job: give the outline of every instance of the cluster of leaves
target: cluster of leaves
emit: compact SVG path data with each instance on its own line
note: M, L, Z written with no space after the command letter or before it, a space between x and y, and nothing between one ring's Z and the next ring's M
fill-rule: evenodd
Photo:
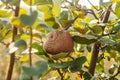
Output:
M120 1L118 0L112 0L108 2L103 2L101 3L101 7L100 11L95 5L91 9L87 9L86 7L78 5L79 0L73 0L69 1L65 0L30 0L34 3L31 5L36 7L36 11L29 12L29 9L24 8L20 7L19 13L19 17L13 17L14 9L14 7L20 5L19 0L6 0L6 2L2 1L4 2L0 4L0 42L6 44L7 48L4 52L4 54L12 54L14 51L17 56L16 57L20 62L25 63L27 60L28 62L29 44L30 35L29 31L31 26L32 28L33 34L32 41L33 39L32 48L32 53L36 54L36 55L40 56L40 58L44 59L37 62L31 67L27 66L22 66L21 80L28 80L32 75L33 79L37 79L41 78L51 71L54 71L53 75L57 70L59 74L60 75L55 75L51 80L55 77L61 76L61 80L62 79L70 80L70 74L76 72L76 79L81 79L83 75L84 80L105 79L113 79L118 80L115 75L119 73L120 72L119 68L120 64L120 53L119 55L120 49L120 41L119 43L120 35L120 31L119 33L120 27L120 16L119 12L120 6ZM73 39L75 43L74 50L70 55L64 58L55 59L50 55L43 50L42 45L42 39L43 41L48 32L52 32L58 29L68 29L72 36L73 34ZM96 71L94 76L91 75L87 70L89 66L89 63L92 50L92 47L96 41L101 41L100 52L101 52L98 57L98 61L96 67ZM109 71L105 71L104 66L105 65L104 58L108 61L112 59L116 62L110 67ZM15 41L11 43L12 31L13 26L14 26L18 29L18 33L15 37ZM103 22L101 21L105 16L107 9L111 12L110 18L107 22ZM23 1L27 6L31 6L29 0L23 0ZM109 8L108 7L112 5L112 3L116 5L115 9Z

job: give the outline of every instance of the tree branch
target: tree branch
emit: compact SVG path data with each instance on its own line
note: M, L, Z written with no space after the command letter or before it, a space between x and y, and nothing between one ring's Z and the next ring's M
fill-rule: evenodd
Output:
M93 47L92 55L91 58L90 65L88 71L90 73L93 75L94 75L96 65L98 58L99 50L101 43L100 42L96 42Z
M63 73L61 73L60 69L57 69L57 71L59 74L61 78L61 80L65 80L64 79Z
M13 69L14 67L15 57L15 53L12 53L10 56L10 61L9 68L7 73L7 77L6 80L11 80L12 76ZM13 42L16 40L14 39L17 34L17 29L14 25L13 30L13 32L12 41ZM17 6L14 12L14 16L17 17L18 17L19 13L19 6ZM20 2L20 1L19 0L19 2Z
M30 32L29 30L30 36L30 41L29 46L30 44L29 51L29 64L31 68L32 66L32 52L31 54L32 48L32 41L33 35L32 30L32 26L30 26ZM32 0L30 0L30 13L32 13ZM32 76L30 76L30 80L33 80Z
M77 15L71 22L71 23L67 25L67 27L63 30L68 30L70 27L75 21L78 17Z

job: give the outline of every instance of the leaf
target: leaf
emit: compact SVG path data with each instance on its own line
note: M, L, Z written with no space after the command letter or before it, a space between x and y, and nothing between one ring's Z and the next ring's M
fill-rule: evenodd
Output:
M16 41L15 40L14 46L16 47L27 46L27 45L26 41L25 41L21 39Z
M20 1L18 0L5 0L7 1L4 3L9 4L12 6L19 6Z
M54 23L55 25L55 20L53 16L50 12L44 12L44 19L47 25L51 27L53 27Z
M29 56L27 55L21 55L19 61L24 62L28 60L29 60Z
M73 39L76 43L83 44L89 44L93 43L97 41L97 38L93 36L89 35L75 35L74 34Z
M42 61L37 61L33 67L36 72L38 78L38 80L40 76L41 77L44 73L48 71L48 64L47 66L48 62L44 60L40 60Z
M39 26L43 28L47 31L50 32L54 32L55 30L50 27L46 26L48 25L43 24L39 24Z
M52 4L52 0L35 0L35 4L39 5Z
M113 26L113 30L116 32L118 32L120 29L120 22L118 22Z
M26 3L28 5L30 5L30 0L23 0L25 4ZM32 6L35 2L35 0L32 0Z
M119 15L120 11L120 2L119 0L116 4L115 11L116 16L119 18L120 18L120 13Z
M20 80L29 80L30 79L30 75L29 77L26 73L22 73L20 76Z
M106 44L116 44L115 41L107 38L101 38L100 41Z
M104 6L108 7L111 3L110 1L106 2L102 2L101 5Z
M108 69L110 70L108 70L110 74L113 74L114 72L117 68L118 67L114 64Z
M9 47L8 53L11 54L19 49L18 47L14 46L16 44L14 42L10 44Z
M22 66L22 68L23 72L29 76L32 76L36 74L36 73L33 69L33 67L27 66Z
M32 45L32 49L33 48L37 50L39 51L34 54L41 55L46 55L44 56L49 57L45 51L43 50L43 46L38 43L33 43Z
M32 26L36 20L38 15L37 11L35 11L30 14L32 15L28 15L24 14L20 16L20 19L23 24L27 25Z
M53 0L53 5L52 12L55 17L58 17L60 15L61 7L61 0Z
M120 43L117 43L116 46L117 51L120 52Z
M81 56L83 57L79 57L75 59L69 67L69 70L72 72L77 72L78 71L79 72L81 70L82 66L86 61L87 60L85 56Z
M113 3L116 3L120 0L109 0Z
M21 27L22 25L22 24L20 20L18 19L20 18L15 17L10 19L10 23L14 26L16 27L23 28Z
M89 72L84 72L83 76L84 78L84 80L89 80L93 77L92 76Z
M27 66L22 66L23 73L21 75L26 78L29 76L29 79L31 75L33 78L33 80L38 80L48 69L47 61L43 60L40 61L36 62L35 65L31 66L33 67ZM24 73L25 76L23 76Z
M88 31L87 24L85 21L82 20L84 19L78 18L79 19L75 20L74 25L74 27L79 33L84 34Z
M11 12L9 12L6 10L0 10L0 18L5 18L11 16Z
M20 8L19 13L19 15L26 14L28 13L27 9L24 8Z
M68 13L69 15L68 11L62 11L60 14L60 20L68 20L68 16L69 18Z
M39 5L37 6L37 10L44 12L48 12L52 6L53 5L47 4L43 4L45 5Z
M55 68L66 68L70 66L71 62L72 61L67 61L69 62L65 62L57 63L59 62L53 63L55 62L49 62L49 66Z

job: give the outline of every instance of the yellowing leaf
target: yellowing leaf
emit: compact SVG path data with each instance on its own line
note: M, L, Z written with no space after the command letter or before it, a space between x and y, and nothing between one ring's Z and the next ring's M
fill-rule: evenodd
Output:
M22 62L24 62L28 60L29 58L29 56L27 55L22 55L22 57L21 55L19 60Z
M30 0L22 0L28 5L30 5ZM35 2L35 0L32 0L32 6Z
M6 10L0 10L0 18L3 18L11 16L11 12L10 12Z
M118 18L120 18L120 1L118 2L117 2L115 10L115 13Z
M78 11L76 12L79 18L84 18L85 14L85 12L83 11Z
M21 37L21 39L29 39L31 37L27 34L22 34Z
M89 30L85 27L85 23L81 21L83 20L79 18L74 22L74 27L79 33L84 34Z
M10 23L14 26L19 27L23 27L21 26L22 24L18 17L15 17L10 19Z
M37 27L40 23L38 19L36 19L36 20L32 27L33 27L33 29Z
M61 7L61 0L53 0L54 6L53 4L52 12L55 17L58 17L60 15Z
M120 0L111 0L112 3L115 3L119 1Z
M55 20L53 16L50 12L44 12L44 19L47 25L52 27L55 23Z
M19 15L26 14L29 12L24 8L20 8L19 13Z

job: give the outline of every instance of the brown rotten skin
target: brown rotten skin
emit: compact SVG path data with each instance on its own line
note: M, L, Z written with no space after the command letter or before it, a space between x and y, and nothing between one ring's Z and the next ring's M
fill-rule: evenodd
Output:
M43 46L44 50L49 53L53 55L57 54L61 52L71 52L73 49L74 43L72 39L72 37L69 33L68 31L60 31L56 30L58 31L48 33L48 34L45 41L44 40Z

